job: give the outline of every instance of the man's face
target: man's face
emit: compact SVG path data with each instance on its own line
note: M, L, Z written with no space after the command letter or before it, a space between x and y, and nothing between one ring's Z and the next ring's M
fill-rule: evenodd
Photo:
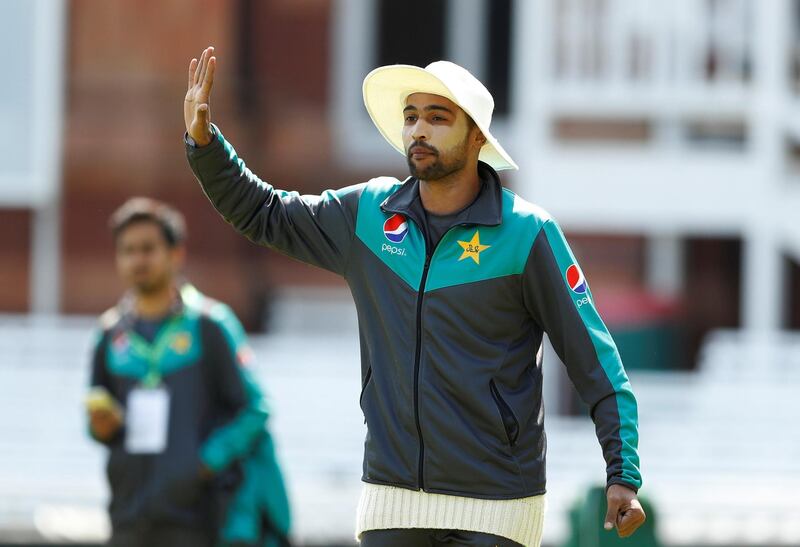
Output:
M472 156L477 157L483 141L478 128L472 124L463 110L450 100L441 96L423 93L414 93L407 98L404 114L403 142L411 175L426 181L431 181L443 178L465 167Z
M143 220L129 225L118 234L116 242L116 263L119 275L126 284L140 294L147 294L156 292L171 284L182 263L184 252L182 247L169 247L161 228L157 223L147 220Z

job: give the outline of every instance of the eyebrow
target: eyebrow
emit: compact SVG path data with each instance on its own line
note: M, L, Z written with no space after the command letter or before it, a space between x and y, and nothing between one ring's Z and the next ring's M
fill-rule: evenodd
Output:
M454 115L454 112L446 106L433 104L434 105L428 105L423 108L423 110L428 111L432 111L439 110L447 112ZM404 108L403 112L414 111L418 110L416 106L412 105L409 105Z

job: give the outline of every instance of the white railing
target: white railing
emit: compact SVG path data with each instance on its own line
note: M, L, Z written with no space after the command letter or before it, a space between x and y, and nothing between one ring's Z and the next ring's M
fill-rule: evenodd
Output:
M673 0L666 2L659 0L552 0L553 43L552 74L560 83L581 82L610 86L633 83L658 86L663 85L685 86L712 83L740 83L748 80L751 72L753 32L752 17L753 0Z

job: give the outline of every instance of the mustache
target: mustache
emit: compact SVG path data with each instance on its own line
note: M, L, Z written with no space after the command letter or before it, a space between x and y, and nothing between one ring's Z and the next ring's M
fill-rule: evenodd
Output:
M409 146L406 151L408 157L412 156L411 155L410 151L412 148L419 147L423 148L438 156L440 152L436 148L429 144L423 141L413 141Z

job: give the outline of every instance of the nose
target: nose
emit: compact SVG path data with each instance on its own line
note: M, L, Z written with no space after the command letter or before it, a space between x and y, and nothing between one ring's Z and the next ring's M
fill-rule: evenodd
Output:
M412 140L417 141L426 141L428 134L428 125L422 119L418 119L411 129Z

